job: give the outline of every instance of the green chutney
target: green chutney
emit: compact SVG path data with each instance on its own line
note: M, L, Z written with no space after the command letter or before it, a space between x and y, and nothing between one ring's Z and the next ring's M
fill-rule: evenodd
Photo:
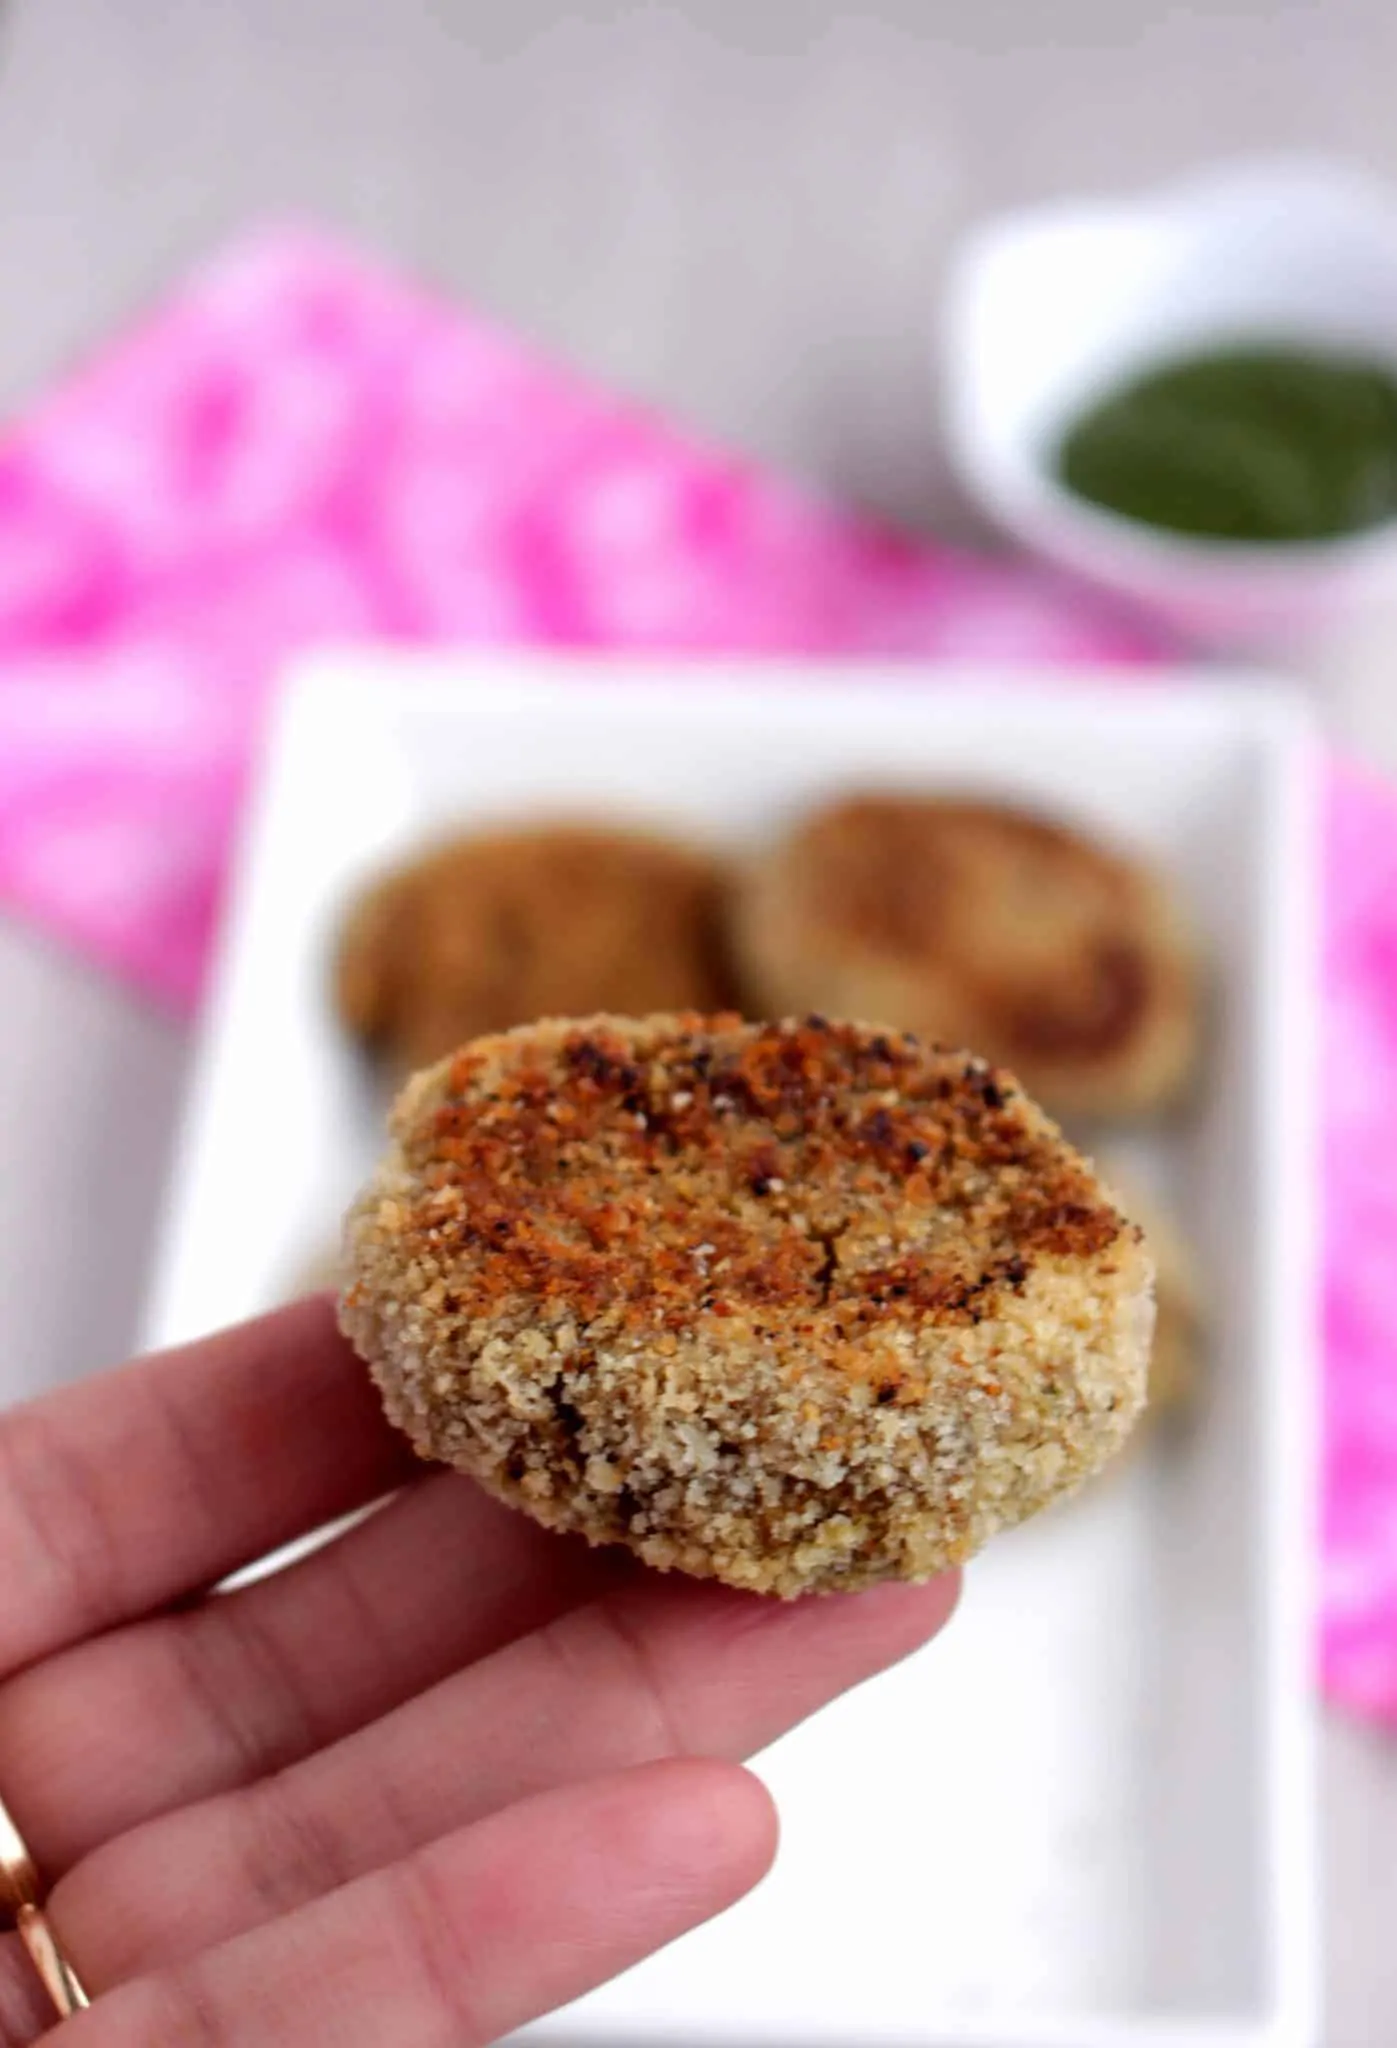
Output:
M1397 373L1380 360L1295 346L1260 344L1222 347L1146 370L1088 409L1069 429L1056 452L1057 475L1075 494L1111 511L1172 533L1244 543L1307 542L1353 534L1397 516Z

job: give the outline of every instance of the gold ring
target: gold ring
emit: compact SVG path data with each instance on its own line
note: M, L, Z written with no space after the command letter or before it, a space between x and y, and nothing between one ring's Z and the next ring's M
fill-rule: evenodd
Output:
M13 1922L59 2016L68 2017L88 2007L90 2002L75 1969L61 1947L43 1910L41 1882L32 1857L4 1803L0 1800L0 1904Z

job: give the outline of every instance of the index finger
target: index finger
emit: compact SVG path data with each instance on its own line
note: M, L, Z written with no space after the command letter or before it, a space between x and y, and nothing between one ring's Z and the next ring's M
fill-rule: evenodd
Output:
M391 1491L420 1467L406 1442L386 1423L368 1373L339 1334L328 1298L317 1297L177 1350L153 1356L26 1404L0 1417L0 1557L5 1558L6 1596L0 1608L0 1674L11 1672L75 1640L119 1624L209 1585L293 1539Z

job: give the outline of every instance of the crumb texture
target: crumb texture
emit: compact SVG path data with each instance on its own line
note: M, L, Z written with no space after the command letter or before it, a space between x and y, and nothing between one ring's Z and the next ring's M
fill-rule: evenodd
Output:
M433 1062L470 1038L561 1011L723 1008L730 1000L726 919L729 880L725 867L708 853L654 834L563 821L462 836L444 841L383 876L356 899L340 935L334 970L335 1006L345 1027L399 1074Z
M1202 1261L1174 1215L1148 1187L1139 1185L1127 1160L1112 1157L1100 1163L1110 1185L1145 1232L1155 1270L1156 1321L1149 1369L1147 1422L1151 1430L1185 1425L1197 1408L1207 1378L1210 1316Z
M394 1111L392 1152L348 1219L343 1327L373 1370L390 1415L424 1455L454 1464L549 1526L632 1547L648 1562L783 1595L935 1574L1089 1476L1122 1443L1142 1402L1152 1316L1151 1269L1143 1244L1084 1163L1004 1072L894 1033L812 1017L775 1026L688 1015L546 1023L479 1041L408 1083Z
M1166 890L1145 867L1058 824L1008 806L978 801L872 793L844 798L809 815L751 867L735 908L736 947L755 1005L773 1013L817 1007L891 1019L928 1037L974 1045L1013 1068L1058 1114L1129 1114L1156 1109L1174 1097L1190 1077L1198 1032L1198 972L1176 910Z

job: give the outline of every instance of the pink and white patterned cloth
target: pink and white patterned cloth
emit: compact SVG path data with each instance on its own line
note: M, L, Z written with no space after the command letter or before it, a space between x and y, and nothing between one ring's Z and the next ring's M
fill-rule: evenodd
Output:
M1036 574L913 543L695 442L666 422L604 395L495 330L312 233L281 229L255 237L213 262L133 336L81 371L0 441L0 898L180 1011L194 1007L210 947L226 858L272 678L289 652L314 643L363 639L667 650L1125 662L1156 652L1139 632ZM1328 816L1325 1091L1327 1418L1323 1673L1333 1698L1397 1722L1397 797L1351 771L1333 771Z

